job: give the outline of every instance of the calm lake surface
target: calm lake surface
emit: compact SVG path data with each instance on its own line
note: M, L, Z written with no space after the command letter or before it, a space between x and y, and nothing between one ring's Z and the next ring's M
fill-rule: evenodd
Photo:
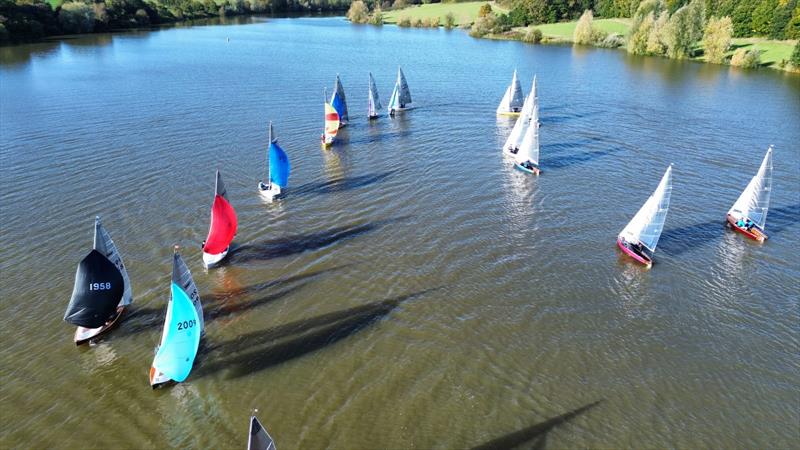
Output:
M0 371L2 375L0 448L243 448L252 407L282 449L459 449L483 445L558 448L798 448L800 412L800 314L800 78L768 70L754 71L630 56L620 51L475 40L462 32L352 26L340 18L297 18L71 38L58 42L0 48L0 170L2 174L0 266ZM75 348L72 327L62 321L78 261L89 253L94 215L100 214L122 253L133 284L134 305L119 327L92 347ZM185 384L151 391L147 375L162 328L174 243L181 244L205 305L206 334L193 371ZM526 93L537 73L542 121L541 177L515 172L499 149L514 123L493 112L516 67ZM616 249L615 237L654 189L668 164L674 163L673 201L651 271L636 265ZM774 144L774 188L765 244L757 245L723 227L725 213L755 173L768 145ZM202 269L199 244L207 234L216 168L220 168L241 224L227 266L209 271ZM269 119L293 166L288 197L269 206L257 196L256 183L264 174ZM399 65L404 69L417 108L396 119L366 120L368 70L373 72L385 106ZM324 85L331 89L337 72L342 76L352 119L332 151L320 149Z

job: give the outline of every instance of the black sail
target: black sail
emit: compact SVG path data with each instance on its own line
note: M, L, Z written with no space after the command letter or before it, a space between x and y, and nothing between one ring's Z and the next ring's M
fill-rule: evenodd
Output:
M119 269L107 258L96 250L92 250L78 265L73 293L63 320L75 325L90 328L96 328L102 326L115 312L124 292L124 281Z
M248 441L248 450L277 450L272 439L255 416L251 416L250 427L250 433Z

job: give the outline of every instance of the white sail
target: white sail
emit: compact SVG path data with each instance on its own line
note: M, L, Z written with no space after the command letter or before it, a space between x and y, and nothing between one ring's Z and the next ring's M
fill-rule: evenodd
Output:
M633 244L638 242L642 244L652 252L654 252L663 229L666 217L668 211L672 187L671 177L672 171L672 166L670 165L661 180L657 188L629 223L618 236Z
M124 289L122 299L119 304L123 306L132 304L132 290L130 280L120 254L109 234L105 229L102 224L99 216L97 216L95 222L94 249L102 254L118 268L122 276L124 284Z
M376 117L379 115L379 111L382 107L379 97L378 92L373 76L370 71L369 76L369 87L368 104L368 117Z
M400 107L399 102L399 86L396 84L392 92L387 109L390 114L396 110Z
M770 146L757 173L751 180L740 196L728 212L734 219L750 219L759 228L763 230L765 226L768 211L772 185L772 146Z
M525 134L519 147L519 150L516 155L516 162L520 164L528 161L538 166L539 162L539 155L540 151L539 140L538 107L534 107L530 124L526 128Z
M398 66L398 73L397 84L399 88L399 102L401 108L405 108L408 104L412 103L412 100L410 92L407 81L401 68Z
M514 126L505 143L503 149L510 151L518 150L523 140L525 127L530 123L532 118L534 107L538 107L538 101L536 98L536 78L534 77L531 91L524 101L521 114L517 119ZM538 117L537 119L537 126L538 124Z
M496 111L498 114L514 112L519 112L522 107L524 100L524 95L519 81L517 77L516 69L513 74L512 81L505 93Z

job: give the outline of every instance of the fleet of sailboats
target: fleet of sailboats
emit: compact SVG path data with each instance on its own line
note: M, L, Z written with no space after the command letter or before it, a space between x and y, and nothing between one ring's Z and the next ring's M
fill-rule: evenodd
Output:
M503 151L514 156L518 151L522 142L526 129L532 122L533 111L536 107L538 113L538 97L536 93L536 77L534 76L530 93L525 98L520 115L517 119L512 130L504 144ZM539 127L538 118L534 123Z
M662 232L669 206L672 188L672 165L669 165L657 188L618 236L617 242L620 249L637 261L648 267L652 266L652 258Z
M290 170L290 165L288 156L284 150L278 145L277 140L274 136L272 122L269 123L268 139L269 145L267 153L268 173L268 182L259 181L258 187L260 195L267 201L271 201L283 195L283 189L287 187Z
M77 326L73 340L78 345L85 343L109 330L122 315L127 305L132 304L132 290L129 278L121 257L113 241L97 216L95 220L93 250L78 264L72 296L64 316L65 321Z
M772 146L769 147L758 171L726 215L727 221L732 228L750 238L760 242L766 240L767 236L764 232L772 187Z
M200 299L197 289L190 272L181 257L176 246L174 250L173 260L172 277L170 285L170 296L167 306L162 334L149 374L150 385L154 388L166 384L174 382L183 382L190 374L199 346L200 339L204 329L203 313Z
M517 77L517 71L514 70L511 83L507 88L497 108L496 113L499 115L512 116L516 116L520 114L522 110L524 96L521 85Z
M398 67L397 79L388 104L388 114L393 117L396 113L411 109L410 105L412 102L411 94L408 85L407 81L401 68Z
M208 236L202 245L203 251L202 257L204 266L209 269L216 266L228 255L229 247L236 233L237 227L237 217L234 209L228 201L225 188L219 170L216 170L215 193L211 211L211 219Z

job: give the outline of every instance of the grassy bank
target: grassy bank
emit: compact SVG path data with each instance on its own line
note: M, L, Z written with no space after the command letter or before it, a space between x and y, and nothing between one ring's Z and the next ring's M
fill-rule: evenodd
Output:
M445 23L444 17L449 13L452 13L458 26L471 24L477 19L479 8L487 2L484 1L477 1L473 2L453 3L434 3L417 5L399 10L385 11L383 14L383 22L389 24L395 24L400 17L408 17L413 21L420 19L440 18L440 23ZM492 7L493 11L505 13L508 11L499 6L494 2L489 2Z

